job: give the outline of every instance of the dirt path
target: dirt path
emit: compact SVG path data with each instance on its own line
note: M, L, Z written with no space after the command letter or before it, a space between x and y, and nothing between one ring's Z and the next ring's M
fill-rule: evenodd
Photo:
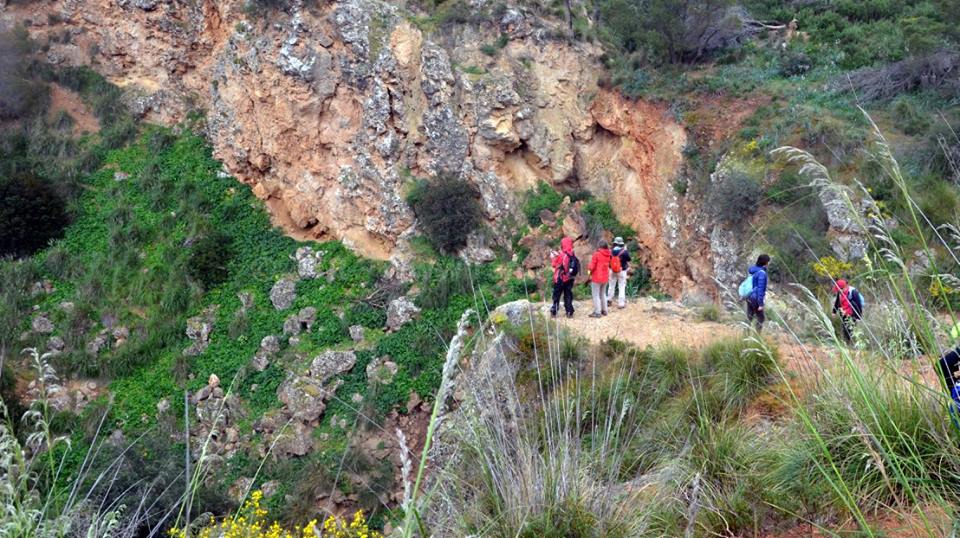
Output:
M612 338L622 340L641 347L671 344L698 349L710 344L717 339L745 334L746 328L740 316L723 312L720 321L708 321L701 318L698 312L674 302L642 297L628 301L627 306L622 309L612 306L609 310L609 315L603 318L590 318L591 304L587 301L579 301L575 303L576 314L574 318L557 317L561 325L595 343ZM796 343L789 335L768 329L764 335L773 339L780 353L786 368L808 376L817 366L812 363L818 360L829 360L832 350L819 346Z
M700 320L695 312L672 302L661 302L651 298L640 298L630 301L624 309L620 309L613 305L609 310L609 315L603 318L591 318L587 315L593 310L590 301L575 301L575 318L557 317L561 325L595 343L612 338L622 340L643 347L668 343L687 347L700 348L721 337L738 335L743 329L733 324L706 321Z
M576 316L572 319L561 315L556 318L561 325L594 343L613 338L642 347L672 344L697 349L703 348L719 338L741 335L745 333L744 317L735 313L723 313L719 322L702 320L697 311L671 301L658 301L652 298L642 297L630 300L625 308L610 307L608 316L601 318L589 318L592 307L589 301L575 301ZM763 335L774 342L779 353L784 370L809 387L815 384L825 371L838 366L839 355L833 346L798 342L790 335L768 324ZM919 374L931 388L939 390L939 383L930 360L904 361L900 374L908 376ZM868 357L868 352L854 352L854 360L866 364L875 363L876 357ZM548 313L549 305L543 305L543 311Z

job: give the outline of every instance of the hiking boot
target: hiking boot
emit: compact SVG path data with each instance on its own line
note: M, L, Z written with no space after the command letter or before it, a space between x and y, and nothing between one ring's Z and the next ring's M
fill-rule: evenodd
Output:
M594 318L601 318L602 316L602 315L595 312L588 315L590 316L587 317Z
M550 314L552 318L556 318L557 314L558 313L554 310L552 310L551 309Z
M608 314L607 310L606 312L605 310L603 313L602 311L602 316L607 316Z
M566 316L569 318L573 318L574 314L574 312L567 312Z

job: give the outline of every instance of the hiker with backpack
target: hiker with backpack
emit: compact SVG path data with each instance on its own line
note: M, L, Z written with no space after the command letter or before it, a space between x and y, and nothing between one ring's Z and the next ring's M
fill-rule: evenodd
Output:
M613 241L614 246L612 250L611 266L608 283L608 288L606 297L607 307L611 304L614 296L618 295L618 308L622 309L625 308L627 273L629 263L631 259L630 255L625 246L623 238L618 236Z
M580 263L574 252L573 245L573 240L565 236L561 241L561 250L550 252L551 264L554 270L553 281L553 303L550 316L555 317L558 311L560 299L562 294L566 316L572 318L574 313L573 300L573 289L575 278L579 273Z
M863 307L864 302L861 293L855 288L851 286L842 278L836 281L833 291L836 297L834 303L832 313L840 315L843 339L849 344L852 340L852 332L856 321L862 319Z
M607 287L609 279L611 262L611 252L606 241L601 240L596 250L593 254L588 268L588 272L591 278L591 289L593 306L594 310L588 317L597 318L607 315Z
M952 422L960 430L960 346L944 353L938 360L938 364L941 376L945 387L952 401L949 407L949 412ZM951 328L948 333L954 342L960 340L960 322Z
M760 254L755 265L750 267L746 278L740 285L738 291L741 299L746 302L746 310L748 323L752 323L756 318L756 331L761 332L765 319L765 296L767 284L767 267L770 261L770 256L766 254Z

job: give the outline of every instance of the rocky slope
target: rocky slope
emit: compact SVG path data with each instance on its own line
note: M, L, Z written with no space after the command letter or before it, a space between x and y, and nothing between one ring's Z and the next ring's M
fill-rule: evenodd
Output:
M399 5L375 0L346 0L338 2L292 2L290 9L254 13L240 0L182 2L173 0L64 0L4 7L0 23L24 22L37 42L46 43L46 59L55 64L88 64L128 90L133 109L150 120L171 124L197 108L205 111L209 138L229 173L252 185L256 195L267 203L275 222L297 238L340 239L365 256L392 260L400 277L407 271L407 239L415 232L415 219L402 197L409 178L445 174L462 176L478 186L493 233L472 243L505 243L518 212L518 194L544 180L561 189L585 189L609 201L620 218L637 230L641 257L663 289L677 296L711 296L720 265L738 257L730 235L701 211L697 200L674 193L673 182L683 172L686 132L664 105L631 101L600 87L600 46L563 39L552 24L520 9L472 2L476 21L440 25Z

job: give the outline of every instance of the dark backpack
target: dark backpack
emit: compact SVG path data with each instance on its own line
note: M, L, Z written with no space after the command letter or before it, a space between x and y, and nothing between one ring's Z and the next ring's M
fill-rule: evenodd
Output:
M862 318L863 315L864 301L862 294L855 288L851 288L851 289L848 295L848 298L855 313L858 318Z
M580 263L578 258L573 254L569 254L568 267L568 277L572 278L576 277L580 272Z

